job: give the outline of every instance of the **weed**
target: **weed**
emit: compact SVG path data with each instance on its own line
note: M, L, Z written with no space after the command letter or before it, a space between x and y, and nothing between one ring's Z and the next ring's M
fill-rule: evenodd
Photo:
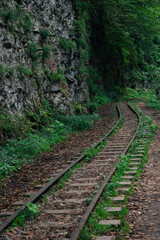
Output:
M12 224L11 227L12 228L16 226L22 226L20 227L24 226L24 224L27 220L35 218L37 218L40 212L40 210L39 210L37 205L32 203L28 203L30 204L27 204L26 208L24 209L16 219L14 219Z
M50 33L48 29L42 29L41 31L40 29L40 34L42 38L42 39L46 40L49 36L50 38Z
M38 47L37 43L33 42L32 41L29 45L27 50L29 55L31 58L33 62L37 62L39 60L40 56L38 53Z
M56 81L54 82L58 81L62 82L66 82L66 79L63 73L63 70L62 69L58 69L57 72L50 71L49 69L45 69L46 74L47 78L51 81Z
M1 14L2 16L5 20L6 21L17 21L18 19L18 13L13 7L9 6L4 12L3 10Z
M50 55L51 49L52 51L52 47L53 46L49 45L47 46L46 46L43 48L42 57L43 60L47 59Z
M30 31L32 26L32 20L30 15L26 13L22 15L22 26L26 31Z
M25 67L26 66L19 65L17 68L18 72L19 71L23 77L27 76L32 75L32 74L31 70Z
M60 44L66 51L68 53L72 52L76 47L75 41L74 43L72 40L63 38L60 40Z
M0 78L2 78L3 77L5 72L5 67L4 69L3 65L0 65Z

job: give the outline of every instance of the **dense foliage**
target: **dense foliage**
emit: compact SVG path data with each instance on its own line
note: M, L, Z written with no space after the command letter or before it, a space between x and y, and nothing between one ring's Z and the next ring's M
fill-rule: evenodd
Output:
M152 0L104 0L81 0L83 1L74 0L79 16L84 20L89 23L88 26L92 26L88 30L91 45L90 50L90 63L97 68L103 78L103 83L107 89L111 90L111 86L116 86L123 87L126 85L134 86L138 83L147 86L151 83L157 86L160 74L160 45L159 22L160 9L159 8L159 0L150 1Z

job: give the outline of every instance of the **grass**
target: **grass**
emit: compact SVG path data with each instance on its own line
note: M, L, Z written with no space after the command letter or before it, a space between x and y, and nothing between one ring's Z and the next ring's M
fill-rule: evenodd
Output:
M55 118L60 121L64 124L70 127L74 130L83 131L87 129L90 129L95 121L101 120L100 119L100 118L98 114L88 115L75 115L68 117L61 113L55 113Z
M61 120L61 115L57 115L55 114L54 118L50 118L50 120L47 125L45 125L39 130L35 132L31 132L24 136L29 130L24 128L21 136L17 138L9 139L7 143L2 144L0 147L0 160L1 158L0 167L0 179L4 178L11 172L19 168L23 164L27 164L36 159L38 155L42 154L42 153L51 151L52 147L56 144L65 140L67 135L78 131L83 131L87 129L91 128L95 121L99 120L99 115L82 115L68 117L64 115ZM46 116L44 116L44 119L38 118L36 114L34 121L45 122ZM29 123L26 127L30 128ZM38 125L33 125L34 127ZM42 110L40 113L42 114Z
M75 171L83 167L85 163L86 162L90 161L100 150L104 148L104 147L107 143L107 141L103 141L98 147L93 147L89 149L85 149L85 152L86 156L84 160L82 162L78 163L71 168L57 183L56 185L51 188L49 194L44 194L42 198L42 203L46 203L47 200L49 195L55 195L56 191L59 189L63 189L65 186L67 182L68 182ZM40 206L39 206L36 204L29 203L27 206L13 222L11 226L11 228L13 228L17 226L24 226L25 222L28 220L39 217L40 211ZM92 195L91 197L88 201L88 205L89 204L93 197ZM98 186L97 187L98 189Z
M85 148L85 152L86 156L82 162L78 163L71 168L57 183L56 185L51 188L49 194L44 194L42 198L42 203L44 203L48 200L48 196L51 195L55 195L56 191L59 189L63 189L65 186L67 182L69 182L70 179L72 175L76 170L81 168L84 166L85 162L89 162L94 156L98 154L98 152L106 146L107 142L107 140L106 140L99 144L99 146L95 147L93 144L92 148L86 149ZM40 212L40 206L30 203L32 204L28 204L27 206L22 212L13 222L11 226L11 228L13 228L17 226L24 226L25 222L28 220L38 217L38 216ZM62 133L64 131L64 127L65 125L57 120L56 121L58 125L59 125L57 130L60 129L61 129ZM35 154L34 150L35 146L33 144L33 147L31 142L28 146L32 147L31 148L31 152L33 153L33 155ZM26 147L26 154L28 153L28 149L27 145L24 142L24 147L22 142L22 148L23 150L25 145ZM20 149L16 149L16 145L14 148L12 145L12 149L13 151L15 150L19 153ZM88 199L87 204L89 204L92 200L93 196L92 195L90 199ZM68 125L67 127L68 128L67 130L69 133L70 129ZM116 130L114 133L119 129L117 127ZM52 134L49 129L49 132L52 136ZM9 169L7 167L7 174ZM15 144L15 141L12 142ZM59 135L59 133L56 134ZM54 130L55 132L55 127ZM54 136L54 131L53 134ZM43 137L44 139L44 134ZM19 165L19 160L18 163ZM10 169L13 170L15 169ZM98 185L97 188L99 187ZM33 148L33 152L32 151Z
M115 189L119 186L118 181L121 181L125 171L129 171L129 167L130 159L135 152L136 154L136 149L139 145L143 137L145 137L144 132L145 129L149 128L149 137L145 146L145 151L142 158L141 164L138 168L137 174L134 176L134 180L132 183L129 193L130 196L134 190L135 183L140 177L143 171L144 165L148 158L148 152L149 146L152 141L155 132L158 127L152 124L152 120L148 117L142 115L139 109L137 110L141 115L141 119L142 123L139 131L137 135L136 139L130 148L128 153L124 156L125 155L121 155L119 164L117 165L117 169L115 173L112 177L109 183L106 187L100 200L95 209L92 213L86 225L81 232L79 240L91 240L93 236L102 236L107 234L105 233L116 232L121 232L121 239L125 240L125 236L129 233L129 226L126 220L128 210L126 209L127 197L125 197L125 201L122 204L122 211L119 213L109 213L103 209L106 207L111 207L116 205L113 202L109 197L113 196L117 196L118 192ZM122 222L120 227L103 226L98 224L99 220L105 219L106 220L114 217L113 215Z
M19 65L17 68L17 70L21 73L22 77L23 77L27 76L32 75L32 71L24 66L23 65Z
M23 227L26 221L33 219L38 217L40 213L39 206L37 204L29 203L28 203L26 207L19 215L16 219L14 219L10 227L6 230L7 232L11 229L13 229L13 228L18 226Z

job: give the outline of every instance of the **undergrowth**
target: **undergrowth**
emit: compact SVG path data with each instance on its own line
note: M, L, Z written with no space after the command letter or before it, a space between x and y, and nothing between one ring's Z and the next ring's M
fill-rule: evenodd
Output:
M98 114L90 115L83 115L67 116L63 114L57 114L59 113L52 114L47 106L47 109L39 109L39 113L28 113L26 119L26 126L25 124L19 128L18 136L10 139L6 143L1 144L0 149L0 160L1 158L0 167L0 179L5 177L11 172L19 168L23 164L28 164L36 158L42 153L51 151L52 146L66 139L66 137L69 133L73 133L77 131L83 131L91 128L95 121L98 121L100 118ZM12 133L17 130L17 121L10 122L10 118L7 114L5 119L3 114L0 118L0 129L6 130L8 129ZM6 121L8 118L8 122Z
M98 154L98 152L106 146L107 142L107 140L105 140L98 145L100 146L95 147L94 145L90 148L89 149L85 149L85 155L86 155L83 161L74 165L64 176L60 178L56 184L51 188L49 193L43 195L42 200L42 204L46 202L49 196L51 196L55 195L56 191L59 189L63 189L65 186L67 182L68 182L75 171L83 167L85 163L85 162L89 162L94 156ZM13 222L11 226L11 228L13 228L17 226L24 226L25 222L28 220L38 217L38 216L40 212L39 207L35 204L28 204L27 206L22 212ZM89 202L92 198L88 201L88 205L89 203ZM118 129L119 128L115 129L118 130ZM41 207L43 208L42 205ZM98 189L98 186L97 187Z
M125 98L129 98L128 97L132 99L133 98L139 100L137 101L142 101L146 102L146 106L149 107L156 108L154 109L160 110L160 98L159 91L156 95L156 91L153 89L144 89L140 88L138 90L138 88L136 89L126 88L126 93Z

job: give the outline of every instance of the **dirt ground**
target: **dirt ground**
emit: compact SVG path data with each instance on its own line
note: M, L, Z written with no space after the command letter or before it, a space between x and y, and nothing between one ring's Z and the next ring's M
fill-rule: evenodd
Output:
M141 177L133 195L130 197L128 207L130 209L129 212L128 220L130 227L130 235L126 238L132 240L138 239L137 240L141 239L146 240L160 240L160 129L156 133L152 143L149 150L149 158L148 162L145 166L143 176ZM143 103L137 103L138 107L143 111L143 113L149 116L153 119L153 123L156 124L160 127L160 113L156 110L149 108Z

